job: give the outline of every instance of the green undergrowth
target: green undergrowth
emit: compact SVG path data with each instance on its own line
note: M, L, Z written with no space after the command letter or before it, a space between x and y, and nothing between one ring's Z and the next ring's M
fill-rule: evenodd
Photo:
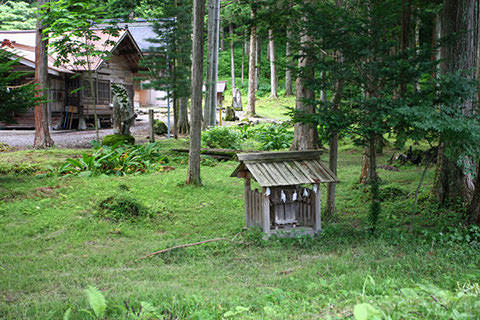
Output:
M56 170L67 158L76 157L86 150L76 149L59 149L54 148L46 150L28 150L14 151L0 152L0 174L35 174L40 175L50 173Z
M480 277L479 230L461 225L461 211L437 209L428 199L434 173L429 171L421 191L418 212L413 212L413 195L423 168L412 166L399 167L399 172L379 169L384 202L376 237L368 235L368 190L357 183L361 164L361 149L342 144L339 161L338 208L335 220L324 222L324 232L317 238L302 236L292 239L264 239L258 231L244 231L243 180L229 177L237 162L216 162L214 166L202 165L203 188L184 184L187 172L185 157L168 150L185 146L186 141L164 141L161 146L177 170L129 176L71 176L19 174L0 174L0 319L61 319L70 308L70 319L93 319L85 290L91 286L97 288L106 299L104 319L242 319L355 319L354 310L375 310L374 314L386 319L474 319L480 317ZM61 155L54 151L35 152L29 161L52 165L58 164L60 157L71 157L77 150L65 150ZM137 259L158 250L215 238L228 239L182 249L173 250L144 259ZM21 159L28 151L8 153L9 159ZM151 307L156 317L143 316L141 311ZM378 163L385 163L393 151L387 150ZM128 200L115 203L113 199ZM132 211L133 204L139 207Z

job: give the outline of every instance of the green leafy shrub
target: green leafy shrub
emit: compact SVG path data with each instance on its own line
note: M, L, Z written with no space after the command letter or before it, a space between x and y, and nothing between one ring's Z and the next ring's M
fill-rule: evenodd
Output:
M263 125L253 129L253 135L255 139L262 144L262 150L276 150L289 148L292 143L293 139L293 132L289 131L287 122L282 124L273 124Z
M155 134L157 135L161 135L169 133L168 132L168 128L166 124L163 121L159 120L155 120L153 129Z
M93 142L95 149L94 153L85 153L79 158L74 159L72 158L66 159L65 163L60 167L59 172L62 174L67 174L88 176L101 174L122 176L128 174L137 174L146 172L163 170L163 165L167 162L167 158L161 153L160 145L156 143L149 143L144 145L130 146L117 145L111 146L101 146L97 143Z
M0 50L0 121L4 121L8 123L13 123L15 122L13 114L23 112L35 106L41 99L36 96L36 90L35 83L29 83L19 86L17 83L27 76L31 76L29 72L14 71L15 65L19 63L20 58L5 50ZM5 0L0 3L5 3Z
M205 156L201 158L201 165L203 166L214 167L218 165L219 163L220 162L216 159L211 157Z
M380 197L382 201L388 201L408 198L408 192L400 188L392 186L388 186L380 189Z
M245 139L240 145L240 150L244 150L248 151L253 150L263 150L263 144L253 138L248 138L250 139Z
M13 150L13 148L8 145L8 144L0 142L0 152L7 152Z
M134 199L128 196L124 195L119 195L117 196L111 196L100 202L99 206L100 212L100 216L105 218L114 222L125 221L134 222L139 219L148 217L152 217L152 215L144 206L139 203Z
M112 134L114 135L108 135L104 137L102 141L102 145L107 146L111 146L123 144L122 145L130 144L132 145L135 143L135 139L133 136L129 135L118 135Z
M239 149L241 142L241 137L240 133L236 130L232 128L228 127L215 127L210 129L202 134L202 140L204 144L208 147L212 148L231 149Z

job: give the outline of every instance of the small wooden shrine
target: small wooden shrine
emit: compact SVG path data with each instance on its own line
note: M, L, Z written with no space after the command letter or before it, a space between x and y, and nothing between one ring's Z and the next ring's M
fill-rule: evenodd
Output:
M300 151L296 152L267 152L238 154L239 165L231 176L245 179L245 219L247 227L256 226L260 227L266 235L309 234L313 235L321 232L321 198L320 183L334 183L338 182L337 178L320 160L321 151ZM252 177L260 186L262 191L252 190L251 184Z

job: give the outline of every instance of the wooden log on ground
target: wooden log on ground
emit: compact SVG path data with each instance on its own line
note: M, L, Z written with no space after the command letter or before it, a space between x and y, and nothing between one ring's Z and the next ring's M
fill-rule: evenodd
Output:
M217 159L226 160L235 160L237 157L237 153L241 153L246 151L237 150L225 149L211 149L205 148L200 150L202 155L207 155ZM190 151L187 149L172 149L172 151L177 152L183 153L187 153Z

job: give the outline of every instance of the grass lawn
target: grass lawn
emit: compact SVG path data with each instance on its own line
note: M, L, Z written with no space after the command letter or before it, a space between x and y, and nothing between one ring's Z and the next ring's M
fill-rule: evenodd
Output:
M263 241L259 233L243 231L243 181L228 177L236 166L236 162L209 163L202 167L203 187L185 186L186 160L183 156L170 156L175 171L124 177L60 177L55 174L13 174L12 163L22 158L22 166L34 166L41 173L41 166L53 166L79 150L23 151L0 154L0 166L4 173L0 177L0 319L60 319L68 308L72 309L71 319L92 319L84 309L89 309L84 290L88 285L95 286L107 297L107 319L139 319L125 309L125 302L137 311L141 302L147 301L168 319L352 319L354 306L361 303L370 303L387 319L472 319L480 317L480 256L478 247L458 238L458 231L445 227L456 222L458 214L437 210L425 200L433 178L431 170L421 191L420 214L411 216L412 197L422 169L409 166L401 168L399 172L380 170L385 200L378 235L370 238L367 231L368 194L356 182L360 171L361 150L344 144L341 148L338 193L338 221L324 224L324 234L312 240L307 238ZM109 221L98 216L100 202L110 196L129 195L155 216L134 223ZM222 241L174 251L139 261L135 259L154 251L182 244L219 237L232 238L236 236L235 242ZM164 142L166 151L178 143ZM413 232L409 232L409 221L414 221ZM385 163L388 153L378 162Z

